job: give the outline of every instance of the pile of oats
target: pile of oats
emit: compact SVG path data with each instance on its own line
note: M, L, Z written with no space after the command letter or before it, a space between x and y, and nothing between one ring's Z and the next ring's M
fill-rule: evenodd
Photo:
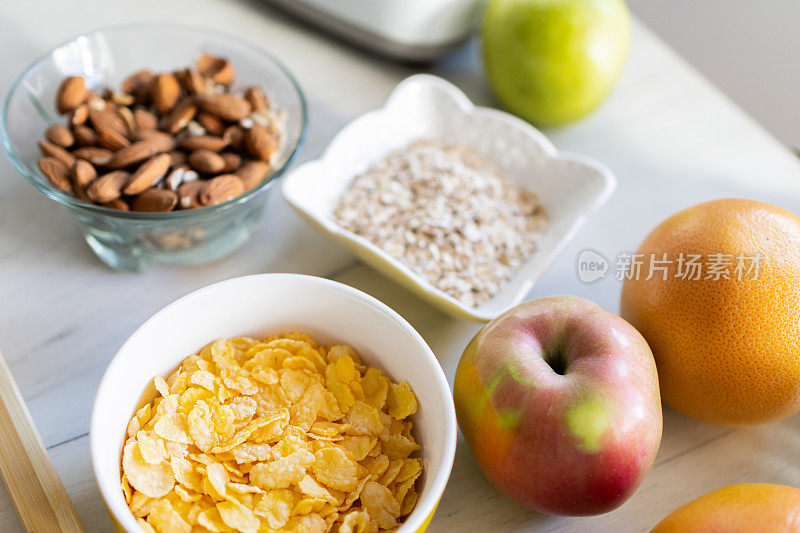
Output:
M333 217L336 223L370 241L421 275L434 286L469 306L478 306L493 296L535 250L538 236L547 223L547 218L536 194L514 185L501 176L489 161L463 146L451 146L428 140L419 140L379 161L354 180L335 206Z

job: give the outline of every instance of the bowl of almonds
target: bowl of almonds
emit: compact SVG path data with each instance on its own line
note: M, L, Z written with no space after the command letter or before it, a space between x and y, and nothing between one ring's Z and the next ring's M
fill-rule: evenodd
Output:
M269 191L297 154L305 134L306 108L302 92L289 71L268 53L233 36L184 25L152 23L122 26L85 33L51 50L33 64L14 82L3 104L0 134L4 150L18 172L39 191L73 212L87 242L99 258L114 268L138 272L155 265L201 263L224 256L246 243L261 220Z

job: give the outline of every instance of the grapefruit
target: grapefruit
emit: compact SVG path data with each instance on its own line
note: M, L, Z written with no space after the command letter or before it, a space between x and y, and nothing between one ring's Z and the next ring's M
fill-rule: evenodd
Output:
M640 331L651 347L657 366L663 401L678 411L705 422L726 425L747 425L765 423L788 417L800 409L800 218L781 208L753 200L726 199L702 203L673 215L653 230L642 243L632 262L639 261L641 268L638 274L633 267L623 285L620 314ZM689 268L691 258L700 268Z
M788 486L772 484L750 483L729 486L713 491L690 502L674 511L658 524L650 533L703 533L708 532L747 533L759 531L766 532L796 532L800 530L800 489Z

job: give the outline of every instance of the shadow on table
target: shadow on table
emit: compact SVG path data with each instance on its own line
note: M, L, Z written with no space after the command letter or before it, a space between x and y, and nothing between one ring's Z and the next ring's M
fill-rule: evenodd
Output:
M457 526L459 531L470 532L533 530L557 522L560 518L528 510L498 491L485 479L463 438L459 435L454 465L447 487L431 524L432 531L450 530Z

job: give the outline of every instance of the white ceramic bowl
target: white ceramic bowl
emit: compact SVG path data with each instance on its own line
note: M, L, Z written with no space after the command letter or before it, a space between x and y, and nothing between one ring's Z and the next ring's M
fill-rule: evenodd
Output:
M309 222L352 251L363 260L439 307L456 316L485 321L493 318L522 301L564 247L586 221L612 194L616 183L610 171L602 165L584 156L559 152L543 134L525 122L505 112L474 106L462 92L450 83L431 75L415 75L403 81L394 91L383 108L363 115L346 126L333 140L321 158L301 165L286 176L282 190L287 202ZM539 195L549 218L549 224L538 242L538 249L494 298L476 307L468 306L436 288L410 269L367 240L339 226L331 218L335 203L354 177L368 169L375 161L419 138L435 139L450 144L463 144L492 161L510 181L533 191Z
M321 278L291 274L264 274L231 279L200 289L168 305L143 324L126 342L111 361L102 379L93 406L90 434L91 458L97 485L118 530L131 533L141 531L127 506L120 488L120 459L127 423L142 402L142 395L156 375L166 376L185 358L212 340L245 335L257 337L288 331L304 331L321 343L346 343L354 347L366 363L382 368L393 380L407 380L418 397L419 409L414 419L424 460L425 473L422 479L419 502L399 530L405 533L423 530L434 511L447 482L454 458L456 439L455 413L448 383L433 353L419 334L398 314L374 298L348 286Z

